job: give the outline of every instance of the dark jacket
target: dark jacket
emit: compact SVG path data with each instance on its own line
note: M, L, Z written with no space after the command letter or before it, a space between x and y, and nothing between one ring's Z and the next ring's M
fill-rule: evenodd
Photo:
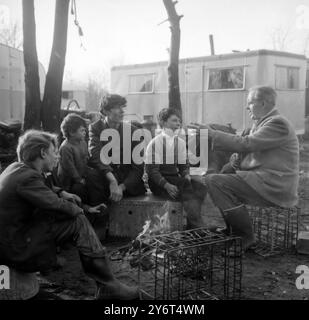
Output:
M59 150L60 156L60 160L58 166L58 178L61 185L65 190L70 190L73 185L80 182L83 178L86 178L87 167L88 153L87 143L84 141L77 142L65 139L62 143Z
M185 141L176 135L171 137L169 137L164 131L151 140L147 147L146 152L146 171L148 175L149 182L154 184L162 188L168 182L166 177L184 177L190 173L190 168L186 149L186 145Z
M52 232L53 222L60 216L65 219L72 219L82 213L82 209L72 203L61 198L52 190L46 186L43 176L37 171L25 164L20 162L16 162L7 167L0 176L0 263L26 272L33 272L41 270L48 269L54 265L56 260L55 243Z
M121 123L118 130L117 130L120 136L120 145L114 145L115 148L119 148L120 158L120 163L116 164L112 163L109 165L103 163L100 158L102 148L110 141L101 141L100 138L102 131L110 128L105 120L99 120L89 127L89 152L90 156L89 165L103 173L105 175L109 172L113 172L119 183L124 183L129 194L136 195L145 193L145 189L142 178L144 171L144 164L134 164L132 157L132 151L139 142L133 141L132 140L132 135L134 131L138 129L138 128L131 124L125 123ZM126 143L123 138L125 134L125 138L131 139L131 147L130 152L131 164L124 164L123 157L124 143ZM131 133L130 137L127 137L126 132Z

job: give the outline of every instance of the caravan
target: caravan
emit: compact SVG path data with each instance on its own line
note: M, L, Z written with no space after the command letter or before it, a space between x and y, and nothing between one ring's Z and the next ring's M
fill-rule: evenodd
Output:
M25 70L24 65L23 52L14 48L1 44L0 45L0 122L9 122L14 119L14 120L23 121L25 105L25 84L24 80L25 78L24 74ZM41 63L39 63L40 91L43 93L45 81L45 71Z
M250 87L261 84L273 86L278 94L277 106L281 113L287 117L295 127L297 133L302 134L304 130L307 61L305 56L291 53L265 50L250 51L185 59L181 59L179 63L179 77L184 124L192 122L203 123L216 123L224 125L229 124L240 132L250 125L250 119L245 109L247 94ZM128 104L127 113L131 118L156 121L156 116L161 108L168 105L168 91L167 62L159 62L113 67L111 73L111 92L127 96Z

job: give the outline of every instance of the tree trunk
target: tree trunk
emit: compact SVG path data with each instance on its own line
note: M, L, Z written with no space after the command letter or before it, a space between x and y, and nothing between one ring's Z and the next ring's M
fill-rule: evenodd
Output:
M40 115L41 105L39 80L38 61L36 46L36 31L34 9L34 0L23 0L22 4L23 16L23 46L24 54L25 76L25 112L23 129L26 130L32 128L39 129L41 124Z
M179 110L181 113L181 101L180 97L179 76L179 71L178 73L179 65L179 61L180 39L180 26L179 22L182 17L178 15L175 9L175 4L176 6L177 1L167 0L163 0L166 9L168 14L168 19L170 22L171 35L170 54L170 58L168 68L168 75L169 91L168 95L169 99L169 108L173 108Z
M60 116L61 100L63 76L64 71L67 42L68 17L69 5L69 0L56 0L55 18L53 43L50 60L48 71L46 76L46 80L42 108L42 121L44 130L52 132L60 132Z

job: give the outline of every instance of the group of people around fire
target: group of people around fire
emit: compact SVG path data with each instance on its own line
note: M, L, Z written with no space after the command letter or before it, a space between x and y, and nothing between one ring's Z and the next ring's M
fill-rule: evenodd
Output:
M33 272L49 270L56 264L56 248L69 241L77 248L84 271L97 282L97 299L139 299L140 288L122 283L113 274L105 248L102 244L106 233L109 206L125 197L139 196L146 193L144 177L148 177L147 184L154 195L182 202L187 216L187 230L206 226L202 218L202 203L208 194L221 213L226 225L224 229L213 228L212 231L241 237L244 251L255 242L252 226L246 205L291 207L297 203L299 164L299 145L295 130L287 119L281 115L276 107L276 91L269 86L256 86L249 90L246 107L253 122L252 128L236 135L213 129L207 125L201 127L208 130L209 143L212 150L224 150L233 153L229 161L219 173L207 174L203 180L191 175L186 143L178 133L182 126L181 117L177 110L165 108L160 111L158 118L162 131L148 143L143 162L135 162L132 155L139 142L132 138L139 128L133 124L123 121L126 98L116 94L108 95L101 100L100 111L103 117L88 126L85 120L77 114L68 114L61 123L61 131L64 139L58 149L58 137L51 133L34 130L26 131L19 139L17 150L18 160L7 167L0 175L0 263L24 272ZM119 133L109 149L111 142L103 133L108 131ZM120 162L107 161L118 151ZM173 162L166 162L166 156L173 149ZM124 147L128 132L131 136L129 146Z

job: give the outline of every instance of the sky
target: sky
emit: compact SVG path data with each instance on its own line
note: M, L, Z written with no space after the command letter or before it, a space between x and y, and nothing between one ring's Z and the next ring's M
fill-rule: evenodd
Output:
M83 30L82 45L74 22L74 18L70 13L69 20L68 39L65 72L65 81L74 81L87 83L89 77L101 79L108 81L109 76L108 72L113 65L131 64L167 60L170 41L170 31L168 22L159 24L168 17L162 0L76 0L78 21ZM210 55L209 34L213 35L216 54L230 53L234 50L274 49L272 40L274 36L288 34L285 44L285 50L291 52L304 53L306 38L309 34L309 0L179 0L176 9L178 14L185 16L180 20L181 34L180 58ZM40 61L47 71L50 55L53 35L55 0L35 0L36 31L38 56ZM22 0L0 0L0 10L7 12L11 22L18 21L22 27ZM309 37L308 39L308 54L309 56Z

